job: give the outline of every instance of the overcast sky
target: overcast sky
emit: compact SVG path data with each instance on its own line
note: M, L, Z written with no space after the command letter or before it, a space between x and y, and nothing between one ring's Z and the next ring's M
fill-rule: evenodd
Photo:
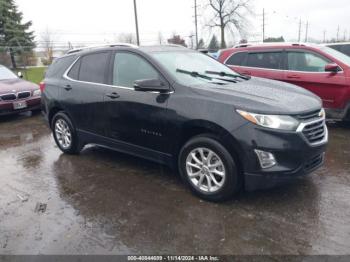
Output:
M36 41L40 41L40 35L46 28L55 33L55 40L59 44L70 41L74 44L94 44L98 42L115 42L119 33L135 31L133 7L133 0L101 0L97 1L77 0L16 0L20 10L24 13L24 20L33 20L33 28L38 36ZM299 18L303 20L302 33L302 39L305 38L306 21L309 21L309 37L322 40L324 31L327 31L326 38L336 38L338 25L340 25L339 37L343 38L345 32L349 39L350 27L349 21L350 1L346 0L332 1L328 0L251 0L255 15L250 17L251 25L248 31L248 41L260 41L262 37L262 9L265 8L266 16L266 37L277 37L282 35L289 41L298 39ZM153 44L157 42L158 32L162 32L164 38L168 38L172 33L176 32L189 40L188 36L194 31L194 21L193 0L137 0L138 6L140 36L142 44ZM197 0L200 4L199 13L199 36L207 42L215 31L209 32L205 24L209 19L208 13L205 9L205 0ZM233 37L229 36L229 41L240 41L239 36Z

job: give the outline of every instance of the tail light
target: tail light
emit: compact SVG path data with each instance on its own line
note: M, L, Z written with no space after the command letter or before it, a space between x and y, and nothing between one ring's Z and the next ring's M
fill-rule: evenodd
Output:
M46 85L44 82L40 82L39 86L42 93L43 92L44 92Z

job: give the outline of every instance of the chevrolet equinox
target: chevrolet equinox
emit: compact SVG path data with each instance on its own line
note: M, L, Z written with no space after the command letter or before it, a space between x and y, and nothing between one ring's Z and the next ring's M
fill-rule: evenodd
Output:
M328 140L328 132L325 123L325 115L320 99L308 91L287 83L240 75L224 65L204 54L178 46L159 46L139 47L123 44L73 50L57 60L49 67L44 80L40 85L43 95L43 112L53 132L54 139L59 149L68 154L78 154L86 144L98 145L170 166L177 167L184 181L195 194L207 200L218 201L229 198L243 188L250 190L266 188L309 174L323 164L325 148Z

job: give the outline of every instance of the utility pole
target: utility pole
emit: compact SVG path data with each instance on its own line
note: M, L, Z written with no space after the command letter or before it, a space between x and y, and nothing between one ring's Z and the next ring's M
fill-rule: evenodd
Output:
M302 22L300 17L299 26L298 38L298 42L302 41L301 40L301 30Z
M194 44L193 37L196 35L193 34L189 35L189 36L191 43L191 49L194 49Z
M134 0L134 9L135 19L136 33L137 45L140 45L139 32L138 23L137 8L136 4L136 0Z
M195 16L195 35L196 45L196 49L198 49L198 20L197 16L198 18L197 9L197 0L194 0L194 4Z
M340 31L340 27L338 24L337 35L337 42L339 42L339 35Z
M265 9L263 9L263 29L262 27L263 31L263 43L265 40Z
M323 43L326 43L326 30L324 30L323 33Z
M309 27L309 23L307 20L306 26L305 39L305 43L308 42L308 33Z

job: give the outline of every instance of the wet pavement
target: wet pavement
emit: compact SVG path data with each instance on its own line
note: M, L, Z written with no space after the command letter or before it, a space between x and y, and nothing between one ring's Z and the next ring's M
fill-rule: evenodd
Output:
M217 254L350 254L350 126L330 124L330 142L324 167L310 176L291 185L271 190L251 193L243 193L231 201L219 204L205 202L192 195L182 184L177 174L163 166L97 147L89 147L78 156L63 155L55 145L51 135L41 115L28 115L0 118L0 254Z

